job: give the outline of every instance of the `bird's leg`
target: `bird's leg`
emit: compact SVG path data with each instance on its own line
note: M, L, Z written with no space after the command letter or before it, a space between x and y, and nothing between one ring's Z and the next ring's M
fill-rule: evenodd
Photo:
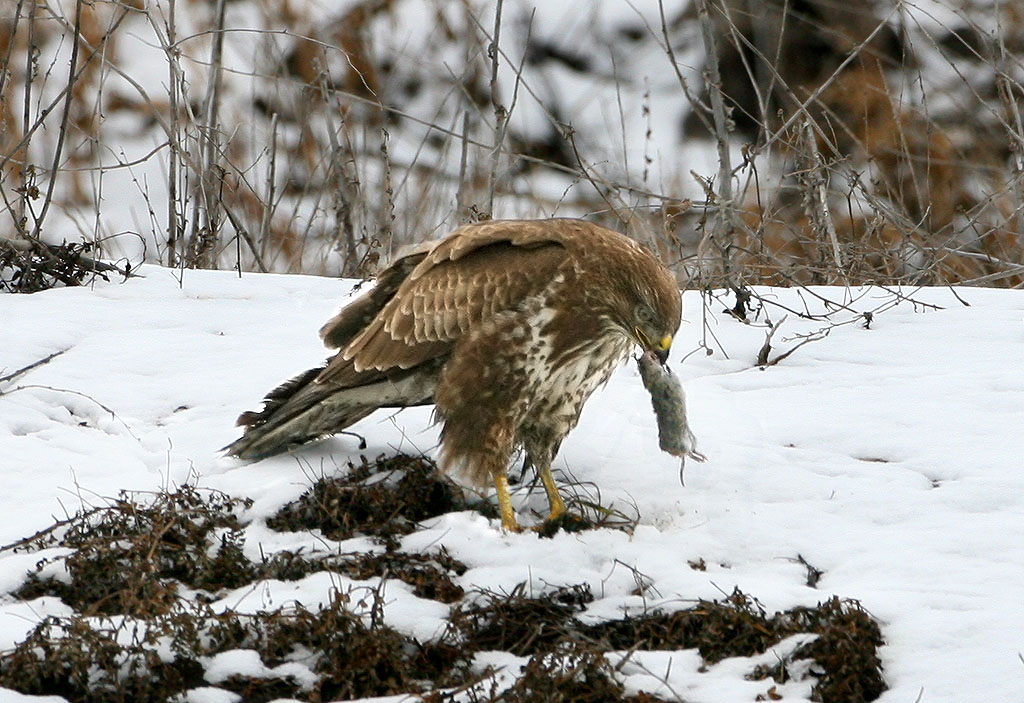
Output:
M549 521L554 520L566 513L567 509L563 500L560 495L551 472L549 460L543 462L539 462L538 471L549 500L550 508Z
M500 514L503 528L511 532L520 532L521 529L516 520L515 514L511 503L508 479L503 469L501 472L495 473L494 478Z

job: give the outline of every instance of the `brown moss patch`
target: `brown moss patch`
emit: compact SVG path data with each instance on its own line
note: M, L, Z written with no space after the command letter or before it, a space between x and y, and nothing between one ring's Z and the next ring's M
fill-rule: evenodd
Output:
M464 681L468 665L460 649L441 643L423 644L381 624L376 618L365 619L349 611L349 594L335 593L332 601L314 611L304 607L245 615L231 612L214 613L204 606L178 606L141 624L127 625L120 621L95 621L76 615L69 618L47 618L11 651L0 654L0 685L30 695L60 695L75 703L166 701L192 688L209 685L204 679L202 658L233 649L253 649L267 667L275 667L287 661L300 662L318 676L312 688L305 689L291 676L255 679L238 674L217 685L257 701L283 697L313 701L358 698L428 690L437 685L452 685Z
M47 618L10 651L0 653L0 685L28 694L65 696L69 701L163 701L208 683L203 679L205 659L235 649L253 650L269 669L287 662L299 663L315 674L316 684L303 688L294 677L232 676L216 685L254 701L290 698L313 701L413 693L438 701L451 699L441 688L452 687L479 701L657 701L649 693L627 698L605 655L613 651L697 649L707 663L761 654L787 637L802 633L817 635L777 663L752 669L750 676L784 683L794 674L793 661L813 659L814 700L844 703L872 701L886 689L876 648L883 644L879 627L857 602L832 598L813 608L797 608L769 615L756 600L738 591L722 601L700 601L694 608L668 613L656 612L595 624L579 617L594 598L586 583L533 593L524 583L507 592L479 590L467 594L452 580L467 568L443 549L427 555L403 552L398 538L423 518L407 504L422 497L435 507L465 509L467 504L431 498L439 480L428 462L380 469L365 462L340 484L322 520L335 520L338 532L359 528L342 506L363 506L383 548L369 553L308 555L282 551L254 563L244 556L242 513L249 503L215 492L187 487L154 495L145 503L127 494L105 506L84 512L2 550L33 551L57 546L72 550L60 559L67 573L58 580L44 577L53 562L43 560L15 596L57 595L77 610L68 618ZM320 608L298 606L251 614L213 611L207 604L213 593L264 578L297 579L322 570L341 572L360 580L398 578L420 596L454 604L447 629L437 642L421 643L384 625L380 588L335 594ZM530 658L512 689L488 692L469 667L474 654L493 649ZM313 498L285 515L317 515ZM181 597L182 583L201 592L192 602ZM358 597L363 615L354 615L350 601ZM339 498L346 484L359 499ZM327 497L313 489L305 497Z
M582 643L569 640L560 643L550 651L533 656L523 670L522 675L512 687L502 695L501 700L510 703L532 703L536 701L595 703L623 700L623 685L616 680L612 666L601 651Z
M813 700L833 703L859 703L876 699L886 689L877 650L883 643L879 627L858 602L834 597L813 608L796 608L769 616L757 601L737 590L725 601L701 601L695 608L667 614L657 613L587 626L583 630L585 636L597 641L610 650L638 649L645 650L697 649L706 662L714 663L729 657L750 657L764 652L785 638L802 633L817 634L818 638L797 648L790 658L772 667L754 669L753 678L774 678L781 683L789 679L788 666L792 660L813 659L822 673L813 689Z
M878 626L857 602L834 597L813 608L796 608L769 616L756 600L738 591L723 601L701 601L695 608L668 613L657 612L594 624L583 624L576 616L594 599L586 585L563 588L535 597L526 597L524 584L507 594L477 591L478 604L456 608L450 619L451 627L445 638L470 651L501 650L532 658L523 671L524 681L500 700L609 700L573 689L582 681L596 686L594 695L609 695L618 684L601 679L609 670L603 656L609 651L697 649L706 663L712 664L729 657L750 657L761 654L789 636L806 633L818 635L775 666L754 668L750 678L772 678L780 684L790 679L789 666L796 660L814 659L818 678L813 688L812 700L834 703L863 703L875 699L886 689L876 648L884 644ZM514 697L528 693L542 696L536 699Z
M414 594L420 597L447 603L454 603L462 598L464 590L452 581L450 574L462 575L467 570L466 566L454 558L442 547L437 554L415 554L388 550L382 553L366 553L357 555L338 564L341 570L356 579L368 579L373 577L394 578L412 586Z
M479 590L474 593L476 603L463 605L456 609L449 618L450 626L447 637L471 651L502 650L521 656L547 650L558 641L568 638L570 620L594 599L587 584L562 588L532 597L527 595L526 584L519 584L511 593L503 593L487 590Z
M379 457L372 463L362 456L360 465L349 464L350 471L345 477L322 477L297 500L286 505L266 523L273 529L285 531L319 530L330 539L343 540L358 534L382 536L408 535L424 520L451 512L476 509L491 518L496 517L496 512L488 503L465 500L460 488L438 471L435 463L428 458L398 455L390 457Z
M75 550L59 560L67 571L66 581L39 576L50 562L44 559L14 595L22 600L52 594L85 615L114 614L148 615L167 612L176 601L181 582L193 588L211 590L239 587L256 579L257 569L243 554L239 515L250 503L215 491L203 491L185 485L172 492L158 492L147 503L125 492L109 505L89 509L17 545L14 549L33 551L49 547L63 547Z

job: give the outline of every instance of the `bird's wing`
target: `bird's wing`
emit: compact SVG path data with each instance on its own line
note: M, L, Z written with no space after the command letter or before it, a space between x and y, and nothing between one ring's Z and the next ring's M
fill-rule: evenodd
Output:
M447 353L462 334L500 312L514 308L524 300L542 292L563 268L572 264L558 238L540 228L525 227L518 223L488 223L460 229L437 244L403 281L394 295L366 327L331 361L317 381L328 382L355 372L412 367Z
M407 277L423 260L430 248L421 246L394 261L378 275L373 287L348 304L321 328L320 337L328 348L341 349L348 345L373 319L394 295Z

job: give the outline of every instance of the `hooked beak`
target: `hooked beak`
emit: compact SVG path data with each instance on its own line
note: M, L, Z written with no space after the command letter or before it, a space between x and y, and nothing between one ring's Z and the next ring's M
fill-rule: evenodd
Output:
M647 351L651 351L663 366L666 364L673 339L671 335L667 335L656 341L650 340L638 327L634 331L642 347Z
M664 366L667 362L672 341L671 335L665 335L655 346L652 350L662 365Z

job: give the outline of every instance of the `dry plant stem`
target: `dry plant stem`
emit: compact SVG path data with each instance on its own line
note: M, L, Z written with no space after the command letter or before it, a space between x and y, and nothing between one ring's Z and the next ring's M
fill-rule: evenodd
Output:
M844 269L837 233L828 203L827 170L817 145L817 140L811 124L809 120L804 122L804 150L808 163L804 174L807 184L805 195L805 207L809 221L813 224L815 230L824 231L828 238L837 276L848 286L849 282Z
M28 28L28 49L26 53L26 79L24 89L23 122L22 134L26 135L30 133L31 119L31 98L33 79L33 66L35 54L34 48L35 38L35 16L38 3L32 0L29 7ZM22 163L20 171L20 180L21 192L19 200L19 206L15 220L16 228L20 231L25 231L26 217L28 210L29 192L28 183L25 172L28 167L27 163ZM24 155L27 162L28 144L24 144ZM11 35L10 48L13 49L14 43L14 31ZM16 20L20 15L21 3L15 16Z
M8 43L7 52L0 65L5 68L11 66L11 61L16 43L13 39L17 32L19 23L25 0L18 0L18 4L14 10L12 22L9 29L9 35L11 39ZM0 70L0 95L2 95L8 78L12 73L8 70ZM27 68L30 69L32 57L31 45L32 37L30 33L29 42L29 49L26 56ZM29 13L34 13L36 3L32 3L32 7ZM24 105L28 106L28 100ZM32 75L27 72L26 76Z
M81 32L81 16L82 0L76 0L75 11L75 18L68 81L64 95L64 107L56 145L46 194L41 211L36 219L33 231L33 238L39 239L45 218L51 204L61 158L69 120L73 95L72 87L76 78L76 68L80 43L79 39Z
M719 163L718 182L718 197L727 204L732 202L731 175L732 171L728 146L728 123L723 99L721 79L717 57L717 48L714 31L708 11L708 0L696 0L707 62L706 69L706 80L712 107L712 115Z
M275 200L276 196L275 187L278 144L278 113L274 112L271 118L270 131L269 164L266 182L266 189L265 204L262 212L259 235L259 256L264 257L270 236L272 216L276 208Z
M779 41L775 42L775 52L769 64L760 59L752 67L747 52L740 51L739 54L757 97L760 122L760 137L767 136L769 121L768 109L770 99L780 75L774 68L779 65L783 46L782 39L785 35L789 14L784 7L779 28ZM758 22L754 22L752 27L753 33L753 43L757 49L756 56L765 56L765 49L770 43L764 26ZM734 21L729 18L729 32L735 46L739 47L744 40Z
M624 224L630 221L628 214L629 208L606 178L584 160L577 147L574 132L570 129L560 129L563 137L568 140L573 150L573 154L579 166L578 174L591 185L599 196L608 206L608 211L615 214ZM613 197L616 202L611 202ZM604 187L599 187L599 183Z
M547 107L541 97L522 76L522 67L526 59L525 52L515 73L516 85L512 101L513 109L517 101L518 91L521 85L560 136L570 144L579 167L570 167L537 157L513 152L505 152L509 155L527 162L542 165L556 171L573 175L590 183L609 206L610 210L623 222L628 222L629 218L621 213L629 211L628 204L623 200L618 191L624 191L631 194L652 199L658 202L676 205L680 200L677 198L657 193L625 183L613 182L599 173L581 156L574 139L572 129L563 125ZM471 18L480 32L490 39L489 31L471 14ZM425 123L438 131L453 136L460 136L454 131L435 126L431 123ZM501 56L513 66L513 63L505 52L497 48ZM619 203L615 206L608 200L609 196L615 198ZM486 145L470 140L474 146L488 147ZM693 203L694 206L703 206L705 203ZM597 183L601 184L605 190L597 187Z
M659 0L658 6L662 37L665 43L664 47L678 82L685 96L692 107L694 113L708 131L712 132L712 127L698 98L690 91L688 83L679 68L668 32L667 22L665 17L663 0Z
M787 319L789 315L785 315L776 323L772 324L766 336L764 343L759 351L757 358L757 365L763 367L768 365L769 356L772 348L771 341L775 334L781 326Z
M708 10L708 0L695 0L702 34L706 58L705 79L711 103L719 165L716 196L718 208L715 214L710 235L711 240L719 250L722 258L723 272L728 280L731 271L730 260L731 235L733 227L732 169L729 152L728 131L728 122L723 97L721 79L718 64L715 34Z
M390 257L393 247L395 214L394 187L392 167L388 145L390 134L385 128L381 128L381 144L380 148L381 158L384 167L383 182L383 194L382 211L379 217L380 222L377 236L368 245L360 267L364 276L376 272L377 261L368 259L373 247L377 247L385 252ZM375 256L380 256L378 251Z
M498 168L507 124L508 114L506 108L502 105L498 95L497 81L499 65L499 45L503 0L497 0L495 9L494 30L492 40L488 48L488 54L491 60L490 97L495 116L494 141L491 153L491 161L488 179L488 198L486 212L487 218L493 218L493 208Z
M220 213L222 202L223 174L217 165L219 148L217 137L219 126L219 110L226 0L218 0L214 35L209 69L210 75L203 114L203 124L199 131L201 150L201 170L198 174L200 195L194 202L191 231L189 238L189 266L203 268L211 264L212 243L219 237ZM200 211L204 217L200 223Z
M789 117L765 142L761 147L762 151L768 148L785 135L791 126L799 119L805 116L811 118L806 106L817 103L819 98L833 83L846 68L851 63L859 57L866 46L870 44L883 29L889 26L889 22L895 13L902 8L903 3L896 2L884 19L880 20L872 32L851 50L847 56L831 74L831 75L816 88L807 99L798 102L798 106ZM827 138L829 136L819 129L819 134ZM790 95L796 95L790 90ZM764 61L764 57L760 56L761 60Z
M987 285L995 282L1001 280L1024 274L1024 265L1016 265L1007 270L957 282L957 285L970 286L978 286ZM1022 286L1013 286L1019 288Z
M55 532L65 526L72 524L75 520L77 516L73 516L59 520L29 536L20 539L14 542L0 546L0 553L8 551L17 550L22 547L29 546L37 542L42 538Z
M1020 93L1021 85L1010 78L1011 62L1007 55L1004 32L1001 23L1002 11L1001 2L995 1L995 15L997 19L997 30L999 57L999 64L996 70L996 83L1000 99L1007 114L1013 121L1012 127L1007 126L1006 130L1010 145L1010 157L1013 175L1011 186L1014 192L1015 200L1019 208L1024 202L1024 129L1017 98ZM1016 214L1013 218L1018 222L1017 231L1019 231L1020 216Z
M0 383L4 383L12 380L22 375L35 368L46 364L55 358L61 355L70 349L70 347L53 353L43 358L29 364L5 376L0 376Z
M581 168L576 168L529 154L503 150L503 154L530 164L540 165L557 172L589 180L586 166L581 161ZM602 182L612 189L667 204L674 205L679 202L678 196L666 195L625 183L602 178ZM382 109L403 119L424 126L441 135L463 139L463 134L445 126L389 106L383 105ZM565 131L551 112L547 110L537 93L532 90L519 71L517 75L516 87L522 85L528 94L537 102L537 106L560 134L566 138ZM347 100L381 107L375 103L357 95L338 90L332 90L332 94L343 97ZM494 146L471 138L466 138L467 144L487 150ZM693 207L704 207L706 203L694 202ZM508 61L509 57L502 51L500 55Z
M0 249L7 249L25 254L25 256L39 256L45 258L48 262L56 264L59 260L60 246L49 244L26 233L22 238L13 240L0 236ZM82 268L94 272L115 272L126 278L142 277L132 272L130 264L123 267L103 261L77 254L75 258Z
M178 176L179 170L178 155L180 147L180 126L178 106L180 79L179 49L176 45L177 40L176 29L176 0L169 0L167 28L167 45L165 52L168 63L169 79L169 122L170 132L168 136L169 149L168 180L167 267L176 266L178 244L183 228L178 215Z
M79 36L76 38L90 50L82 63L72 75L72 79L65 84L47 106L40 110L35 121L23 133L19 141L4 152L0 158L0 172L1 174L9 163L20 164L23 168L28 166L27 162L17 160L14 156L27 147L37 130L42 129L49 115L60 105L69 101L68 95L77 81L88 69L93 60L100 56L102 63L107 63L112 70L132 85L146 100L152 107L152 102L144 90L139 84L113 64L108 62L98 48L87 43L84 37ZM119 15L109 26L99 42L101 44L114 34L131 10L125 6L121 6ZM48 18L56 20L65 30L75 32L74 27L70 25L60 15L52 15ZM157 113L156 118L162 129L166 130L166 126ZM20 231L24 231L24 227L16 222L16 228ZM73 169L76 170L91 170L94 166L89 169Z
M244 240L251 252L257 266L262 273L268 273L269 271L264 262L255 243L252 239L244 223L225 202L220 204L224 212L235 230L237 235L236 239ZM241 262L239 253L236 265L240 277L241 275Z
M819 341L823 339L827 336L827 331L811 335L806 337L787 351L767 363L766 366L773 366L781 362L787 358L800 348L809 343Z
M462 127L462 136L460 140L460 157L458 183L456 195L456 216L459 223L464 224L471 221L469 210L468 197L469 184L466 177L467 172L468 152L469 143L468 134L470 126L470 113L467 109L463 114Z
M798 349L806 344L824 339L828 334L832 326L833 328L839 324L834 324L830 327L822 331L805 336L802 340L785 352L773 359L769 359L771 348L771 341L775 334L789 316L784 316L776 323L772 324L766 335L765 341L758 353L757 361L757 365L763 369L772 366L776 365L784 360Z
M331 148L331 155L329 167L334 176L336 186L332 195L335 201L335 248L342 239L344 243L342 276L355 276L359 259L357 255L350 195L354 195L351 180L346 173L346 161L351 159L354 163L355 156L348 147L350 142L346 139L344 152L337 134L347 131L347 123L343 112L341 115L341 122L336 129L329 125L327 132Z
M367 105L415 124L426 127L440 135L463 139L463 134L446 126L392 106L385 105L360 95L332 87L327 92L330 96L344 99L354 104ZM164 116L145 88L135 79L117 65L109 61L98 52L92 51L77 72L82 73L93 59L99 58L115 73L130 86L153 111L152 118L166 135L171 135L171 129ZM40 118L12 149L0 159L0 170L14 160L11 155L26 145L36 130L41 127L43 119L58 106L65 93L65 87L40 114ZM540 165L558 172L577 177L586 177L585 173L578 169L537 156L504 150L504 154L531 164ZM627 183L603 179L611 188L663 203L674 204L678 202L678 198L635 186ZM188 150L179 150L178 159L196 174L204 170ZM517 82L517 86L521 83L530 95L543 107L539 97L520 76ZM494 145L468 138L468 145L488 150ZM192 114L190 104L185 101L179 103L179 109L188 113L190 121L198 122ZM259 34L268 35L294 36L290 31L259 30ZM129 12L125 9L107 33L114 32ZM214 30L206 30L181 40L173 48L189 39L214 33ZM302 39L331 49L330 45L304 36ZM557 125L553 115L546 111L547 118ZM146 160L142 159L117 166L131 165ZM504 52L499 50L505 61L510 59ZM696 202L693 206L704 207L704 203ZM477 27L487 33L478 23Z

